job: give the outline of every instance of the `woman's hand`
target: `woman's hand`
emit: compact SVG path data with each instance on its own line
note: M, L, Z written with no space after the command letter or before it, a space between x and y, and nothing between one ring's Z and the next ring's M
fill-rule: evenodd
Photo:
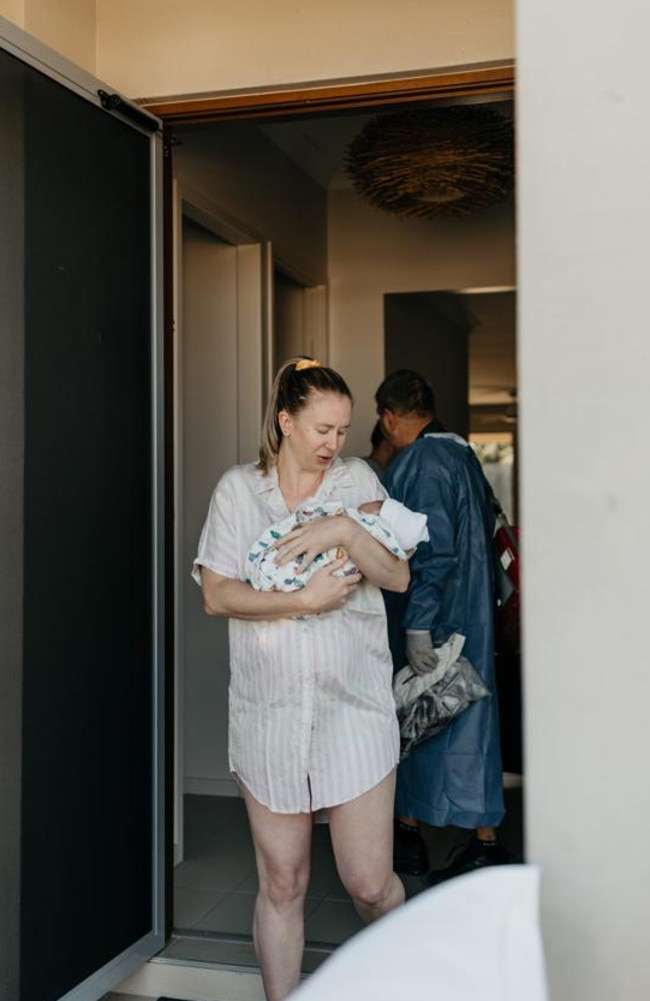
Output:
M330 517L322 517L295 527L274 545L279 550L275 562L281 566L291 562L304 554L300 567L300 573L304 572L319 554L338 546L347 548L350 540L350 527L356 524L344 514Z
M347 558L342 558L316 571L306 585L299 593L307 614L313 614L331 611L343 608L351 595L356 589L363 577L359 572L344 576L335 576L336 572L347 562Z

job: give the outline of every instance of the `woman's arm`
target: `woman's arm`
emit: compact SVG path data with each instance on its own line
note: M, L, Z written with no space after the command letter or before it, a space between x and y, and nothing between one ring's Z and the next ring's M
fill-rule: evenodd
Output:
M403 593L408 589L410 578L409 565L407 561L399 558L389 551L351 518L345 517L347 540L342 543L350 558L368 581L378 587L391 591Z
M290 592L264 592L255 590L251 585L241 581L219 575L205 567L200 568L204 608L207 615L229 617L256 621L263 620L273 620L330 611L343 607L361 579L360 573L344 577L333 576L334 572L342 567L346 559L340 559L316 572L304 588Z
M283 537L277 545L279 553L277 561L281 566L290 562L305 553L302 568L306 569L317 555L335 546L343 547L352 561L371 584L390 591L403 592L407 590L410 577L408 563L392 554L353 519L343 515L312 520L298 527Z

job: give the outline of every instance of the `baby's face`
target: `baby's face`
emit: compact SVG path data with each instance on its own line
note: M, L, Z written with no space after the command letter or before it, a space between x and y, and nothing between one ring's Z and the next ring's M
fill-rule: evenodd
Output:
M379 515L383 504L383 500L378 500L361 504L358 508L358 512L373 515Z

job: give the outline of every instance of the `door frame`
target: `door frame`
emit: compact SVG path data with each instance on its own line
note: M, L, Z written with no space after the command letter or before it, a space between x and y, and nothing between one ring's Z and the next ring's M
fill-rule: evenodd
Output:
M455 102L469 98L478 102L513 97L515 88L515 60L506 60L469 66L297 85L218 92L211 95L145 99L138 102L140 106L161 119L166 132L173 137L174 126L209 124L239 120L271 119L339 113L365 108L370 111L388 110L392 106ZM177 181L175 187L173 215L174 221L173 247L178 248L179 224L182 220L183 203L191 207L189 216L228 242L248 244L258 243L262 238L197 192ZM272 373L272 345L271 326L273 273L274 263L283 268L282 262L274 258L271 243L262 243L263 265L266 269L264 311L262 403L265 404ZM313 286L308 289L308 321L316 355L327 361L328 351L327 286ZM159 965L150 966L128 982L128 990L148 993L171 992L185 984L182 970L175 971L171 960L162 973ZM175 371L173 393L168 394L169 421L174 423L174 496L177 501L178 480L179 430L176 424L179 404ZM177 339L181 323L176 302L174 308L174 368L177 360ZM179 606L175 602L174 627L176 634L173 648L178 658ZM211 971L206 970L206 997L214 994L215 986ZM168 773L179 775L175 752L168 757ZM209 964L220 976L229 977L229 967L221 964ZM179 258L175 256L173 286L178 289ZM174 552L178 553L178 542L175 537ZM230 986L235 997L237 985ZM177 972L179 979L177 988L174 978ZM175 567L173 571L175 580L179 569ZM304 276L294 275L300 282Z
M391 105L473 98L496 98L513 95L515 82L515 60L503 60L464 66L302 84L226 91L210 95L144 99L138 104L165 122L167 126L213 123L219 121L309 115L365 108L378 110Z

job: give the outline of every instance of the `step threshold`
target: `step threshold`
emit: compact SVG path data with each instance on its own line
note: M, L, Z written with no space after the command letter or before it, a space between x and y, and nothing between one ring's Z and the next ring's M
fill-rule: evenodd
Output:
M184 1001L264 1001L265 997L251 937L216 934L177 931L162 951L114 989L114 994L156 998L165 996ZM303 977L313 972L336 948L328 943L310 942L306 944L303 960Z

